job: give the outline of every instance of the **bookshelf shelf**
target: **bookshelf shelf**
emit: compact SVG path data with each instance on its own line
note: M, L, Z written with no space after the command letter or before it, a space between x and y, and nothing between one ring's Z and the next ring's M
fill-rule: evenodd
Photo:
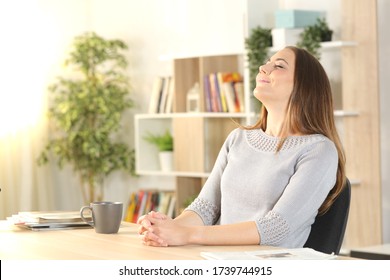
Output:
M331 41L327 42L322 42L320 48L321 51L325 51L334 49L338 49L346 47L355 47L358 45L357 42L351 41ZM270 52L273 53L274 53L280 50L280 48L270 48Z
M213 53L215 54L209 53L180 53L170 54L166 54L159 56L159 60L164 61L169 61L173 62L174 60L183 59L188 59L192 58L197 59L201 57L208 58L208 57L231 56L242 55L245 53L235 53L227 52L223 53L222 52L218 53Z
M331 41L327 42L322 42L321 45L321 50L336 49L346 47L354 47L358 45L357 42L351 41Z
M148 170L139 170L136 172L140 175L159 176L181 177L187 177L202 178L206 178L211 174L208 172L179 172L173 171L169 172L165 172L158 170L154 171Z
M359 112L355 111L349 111L339 110L335 110L334 112L334 116L337 117L355 117L359 116Z
M200 118L198 117L205 118L244 118L248 117L248 114L249 113L230 113L208 112L196 112L186 113L182 112L184 113L175 113L153 114L138 114L137 113L136 118L141 119L165 119L186 118ZM254 115L253 111L249 116L254 116Z

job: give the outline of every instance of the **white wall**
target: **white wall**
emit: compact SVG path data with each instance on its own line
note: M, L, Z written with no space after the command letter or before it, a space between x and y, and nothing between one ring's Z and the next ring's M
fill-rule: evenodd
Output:
M0 48L1 74L2 82L1 86L2 96L8 100L7 106L0 105L0 115L2 120L9 118L17 119L11 123L18 126L24 125L20 119L20 111L34 119L38 114L35 109L42 109L36 102L44 93L43 89L58 71L61 65L56 63L63 58L69 41L73 35L86 29L85 3L76 0L66 1L36 1L17 0L13 1L0 1L0 31L1 41ZM2 121L1 130L8 129L7 122ZM72 15L72 20L60 15ZM31 94L24 94L29 90Z

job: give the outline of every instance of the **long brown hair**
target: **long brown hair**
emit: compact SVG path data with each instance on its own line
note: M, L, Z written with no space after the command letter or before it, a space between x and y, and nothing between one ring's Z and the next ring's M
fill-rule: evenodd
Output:
M335 125L334 116L333 98L330 83L327 74L319 61L306 50L292 46L285 47L292 50L295 54L294 86L288 102L285 120L280 133L280 140L277 151L280 150L287 136L288 132L299 133L306 135L313 134L322 134L331 140L335 144L338 154L338 166L336 183L319 209L319 213L323 214L328 210L342 190L344 186L346 178L345 173L345 154ZM247 127L245 129L252 129L261 128L264 132L266 129L268 112L266 108L262 106L259 119L255 125Z

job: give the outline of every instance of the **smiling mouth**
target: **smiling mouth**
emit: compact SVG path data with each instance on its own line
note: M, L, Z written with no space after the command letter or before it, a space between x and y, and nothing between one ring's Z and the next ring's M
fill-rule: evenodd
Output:
M256 83L262 84L267 83L267 84L271 82L270 81L267 77L263 77L265 76L260 74L262 73L258 73L258 75L256 77Z
M258 79L257 82L260 83L270 83L270 81L262 79Z

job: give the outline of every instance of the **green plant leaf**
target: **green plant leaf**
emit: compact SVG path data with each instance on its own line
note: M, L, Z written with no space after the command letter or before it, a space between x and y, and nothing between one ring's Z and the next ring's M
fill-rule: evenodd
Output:
M329 28L325 18L317 18L316 24L309 26L305 27L303 31L300 35L300 39L297 43L298 47L305 49L313 55L319 60L321 59L321 54L319 50L321 45L319 44L326 38L331 38L333 31Z
M155 135L149 132L148 132L146 136L144 136L144 139L148 142L155 145L158 149L160 151L173 151L173 138L169 130L165 130L167 131L163 134L159 135Z

